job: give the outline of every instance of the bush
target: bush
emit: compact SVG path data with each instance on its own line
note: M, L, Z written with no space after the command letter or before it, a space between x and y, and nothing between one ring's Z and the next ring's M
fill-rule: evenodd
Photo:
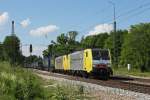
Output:
M59 85L53 86L54 85L53 81L47 80L47 82L45 81L33 74L32 73L30 70L21 68L22 67L10 67L10 65L6 62L2 62L4 63L0 63L0 84L0 100L78 100L82 100L86 98L84 94L84 87L82 86L77 86L66 85L68 86L63 85ZM50 86L48 85L52 85L52 86L44 88L44 86Z
M63 85L65 84L60 84L62 85L58 85L55 87L49 87L49 90L48 88L50 95L49 93L49 98L51 98L53 100L89 100L89 99L85 94L83 90L84 87L82 86L74 86L67 84Z
M6 100L10 98L11 98L11 100L14 98L14 100L16 99L19 100L32 100L36 98L42 99L46 98L44 94L45 91L44 90L41 85L41 83L39 79L29 71L23 69L18 67L14 68L11 68L9 64L7 63L1 63L0 66L1 70L2 68L0 75L0 99L3 98L1 99Z

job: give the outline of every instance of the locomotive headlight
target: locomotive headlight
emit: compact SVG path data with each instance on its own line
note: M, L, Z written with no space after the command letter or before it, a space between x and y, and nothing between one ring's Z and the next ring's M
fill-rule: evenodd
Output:
M111 64L109 63L106 65L109 67L111 67Z
M93 63L93 67L96 67L95 63L94 65Z

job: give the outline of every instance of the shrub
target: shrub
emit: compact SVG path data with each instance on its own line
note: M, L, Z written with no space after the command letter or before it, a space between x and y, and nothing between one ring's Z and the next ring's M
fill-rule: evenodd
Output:
M0 78L1 82L0 80L0 99L2 98L6 98L3 100L7 99L6 100L10 98L11 98L11 100L13 99L12 98L19 100L32 100L36 98L43 99L45 98L44 91L45 93L43 86L42 88L41 83L39 79L29 71L23 69L19 67L13 68L10 67L9 64L5 63L1 63L3 64L0 64L0 68L2 69L1 71Z

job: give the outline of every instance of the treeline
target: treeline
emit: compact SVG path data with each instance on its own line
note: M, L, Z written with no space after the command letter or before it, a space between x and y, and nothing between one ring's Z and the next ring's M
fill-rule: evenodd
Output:
M53 58L54 58L61 55L68 54L75 51L80 50L87 48L106 48L110 49L111 53L111 57L114 67L125 67L128 65L126 64L131 64L132 68L140 69L142 72L145 71L150 71L150 23L139 23L141 24L133 25L131 26L129 30L118 30L115 34L114 32L106 33L101 33L97 35L82 37L81 41L78 41L76 40L78 33L77 31L71 31L65 34L66 33L62 33L62 34L58 36L56 41L51 41L51 43L48 48L48 49L43 51L43 56L50 56ZM117 61L117 65L113 63Z
M14 35L9 35L11 36L6 36L3 42L1 43L0 44L0 61L7 61L12 65L18 65L22 64L22 63L24 59L24 57L21 52L20 47L20 41L18 37Z
M33 55L26 57L22 54L21 48L22 48L20 43L20 39L15 35L9 35L11 36L6 36L3 42L0 42L0 61L2 62L6 61L9 62L12 66L16 66L19 65L27 67L32 66L30 65L34 62L42 62L42 58L35 55Z
M114 32L106 33L101 33L97 35L88 36L84 37L79 41L77 41L77 37L79 33L76 31L70 31L67 33L63 33L58 36L56 40L57 41L51 41L51 43L48 48L48 49L43 51L43 56L50 56L54 58L61 55L68 54L75 51L82 50L88 48L106 48L110 49L112 62L114 67L125 67L128 65L126 64L131 64L132 68L140 69L142 71L150 71L150 23L140 23L142 24L133 25L128 29L130 30L118 30L115 34ZM24 64L24 62L31 63L42 59L36 56L26 57L23 56L21 52L20 45L20 41L18 37L14 35L10 35L12 36L6 36L6 37L2 43L0 43L0 61L9 61L11 65L17 65ZM113 63L117 61L117 65ZM115 59L113 58L117 58L117 60Z

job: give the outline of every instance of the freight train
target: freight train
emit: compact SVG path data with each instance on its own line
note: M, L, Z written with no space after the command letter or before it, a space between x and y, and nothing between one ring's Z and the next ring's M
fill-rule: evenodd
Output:
M66 55L60 56L55 58L55 65L54 70L55 72L59 72L70 73L74 75L75 74L80 74L84 76L85 77L89 77L91 75L97 76L104 79L108 79L113 73L112 69L111 68L111 62L110 51L107 49L84 49L86 50L77 51L73 53Z
M113 72L111 66L111 57L109 49L86 49L84 50L76 51L72 53L65 55L57 57L54 59L53 59L49 57L45 57L42 62L38 62L38 65L36 66L34 66L34 68L44 70L55 72L61 73L75 75L79 75L88 78L90 76L94 76L98 77L102 79L109 79L109 77L113 75Z

